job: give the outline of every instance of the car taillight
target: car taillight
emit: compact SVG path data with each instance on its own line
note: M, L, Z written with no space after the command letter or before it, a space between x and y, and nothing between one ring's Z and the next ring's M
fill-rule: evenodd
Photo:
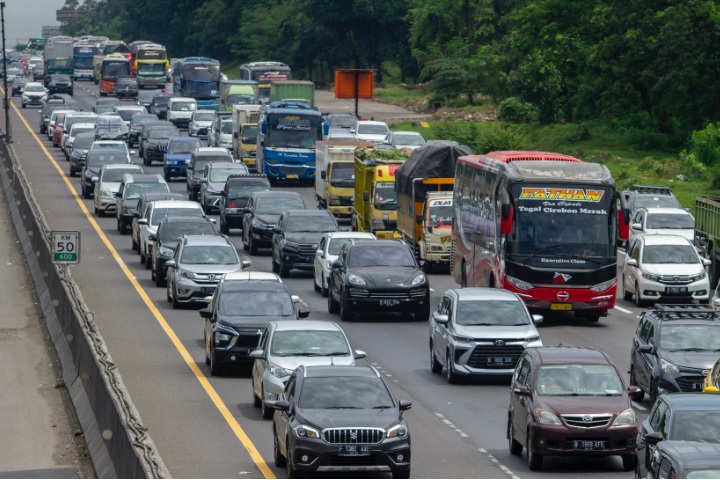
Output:
M229 203L227 207L230 208L237 208L237 205L233 203Z

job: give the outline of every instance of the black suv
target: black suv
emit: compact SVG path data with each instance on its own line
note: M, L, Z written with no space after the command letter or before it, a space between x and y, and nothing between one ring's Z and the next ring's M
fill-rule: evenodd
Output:
M655 457L653 450L655 445L664 440L676 440L693 441L707 443L719 443L720 437L720 395L697 393L673 393L659 396L647 419L642 422L636 444L636 478L646 478L649 469L652 470L651 463Z
M143 125L153 122L159 123L160 119L154 114L136 114L130 119L128 134L128 147L131 148L136 144L140 144L140 134L141 134Z
M263 191L267 191L271 189L269 181L266 175L262 174L247 174L243 175L235 175L228 177L220 198L218 204L220 210L219 227L221 232L228 235L230 228L242 228L244 214L242 213L247 204L250 197L254 192Z
M50 79L47 85L48 90L50 95L58 93L65 93L73 96L73 83L72 79L70 75L64 74L53 74Z
M144 195L150 193L169 193L169 188L167 184L161 176L157 174L135 173L124 174L116 196L116 212L117 230L122 234L126 234L136 211L140 198Z
M209 307L200 310L200 316L205 319L204 338L206 365L210 366L210 374L217 377L225 367L251 366L255 360L249 354L256 349L263 329L271 320L296 320L308 317L311 311L303 308L295 309L295 301L286 284L265 280L253 280L251 276L240 273L241 279L232 279L234 274L227 274L219 281Z
M150 105L149 112L157 115L161 119L167 119L167 114L169 99L172 98L172 95L158 94L154 96Z
M142 151L143 163L148 166L152 165L153 161L158 161L163 162L168 143L171 138L180 136L180 133L176 127L163 125L153 125L148 130L142 141Z
M648 478L691 478L691 474L695 478L720 478L720 444L678 440L666 440L658 443L647 468Z
M371 240L347 242L341 249L337 260L333 261L329 278L328 301L328 312L339 313L343 321L351 320L358 312L396 312L406 314L412 313L415 320L428 321L430 314L430 288L428 279L417 262L413 253L406 243L397 240L378 242Z
M204 217L200 218L194 217L171 217L162 220L158 226L157 233L149 235L148 240L152 240L151 253L151 277L155 284L160 287L164 286L167 274L165 264L167 261L173 259L178 243L178 239L184 235L217 235L213 222L209 219Z
M116 85L115 94L116 98L120 98L123 99L128 98L133 99L137 97L139 89L136 77L131 77L118 77Z
M720 351L720 313L708 305L675 305L657 304L655 308L645 311L641 316L638 327L633 339L630 368L630 384L637 386L642 390L633 396L634 401L641 401L646 391L649 395L653 404L659 395L666 392L685 392L702 391L704 378L717 359Z
M95 184L98 179L99 172L103 165L112 164L130 164L128 156L125 152L118 149L91 149L86 156L85 164L82 169L81 174L80 188L83 198L87 199L91 198L94 192Z
M244 215L242 240L244 249L254 255L258 253L258 248L272 247L273 230L277 223L281 214L286 210L297 208L307 208L300 193L287 191L254 192L248 201L247 205L242 211Z
M379 372L372 366L301 366L292 373L279 400L271 402L276 411L273 418L274 458L277 467L286 467L288 478L294 478L304 473L325 472L391 472L394 478L410 478L411 446L409 428L401 413L411 408L412 402L405 400L396 400Z
M633 217L635 212L640 208L659 207L682 208L682 206L669 187L665 186L655 186L635 184L620 193L623 198L624 198L631 217Z
M307 270L312 270L314 266L315 253L324 234L330 232L337 232L338 224L334 216L327 210L286 210L279 218L278 225L273 228L272 249L272 267L273 273L279 273L281 277L288 277L291 268Z

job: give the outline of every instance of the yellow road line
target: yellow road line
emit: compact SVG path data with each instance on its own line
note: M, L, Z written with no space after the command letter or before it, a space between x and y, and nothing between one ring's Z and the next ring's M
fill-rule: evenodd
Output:
M225 420L248 452L252 459L266 479L272 479L276 478L266 462L243 429L234 417L202 371L198 367L196 363L168 323L144 290L139 284L127 265L120 256L83 202L81 197L73 188L68 177L40 139L31 128L14 103L8 102L17 114L28 131L32 136L58 172L91 225L116 261L129 281L171 341ZM0 93L4 93L0 86Z

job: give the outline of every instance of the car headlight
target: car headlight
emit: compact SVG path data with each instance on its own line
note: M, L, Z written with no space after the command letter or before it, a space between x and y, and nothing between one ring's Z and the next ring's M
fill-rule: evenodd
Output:
M289 250L297 251L300 249L300 245L298 243L289 241L286 241L284 247Z
M426 280L426 278L424 274L420 274L413 278L413 279L411 283L412 286L418 285L424 283Z
M104 197L112 197L114 196L114 192L105 190L101 190L100 195Z
M158 251L160 255L171 257L174 255L174 251L171 249L167 247L161 246Z
M293 428L294 434L299 438L313 438L320 439L320 434L318 430L312 427L305 425L300 425Z
M529 283L513 277L506 275L506 280L512 285L521 290L529 290L535 287L533 285Z
M408 435L408 429L405 425L401 424L397 424L388 430L386 436L388 438L406 438Z
M663 372L670 374L675 374L679 372L679 370L677 366L663 359L660 359L660 367Z
M635 425L637 424L637 420L635 412L632 408L626 410L619 414L613 423L613 426L620 426Z
M221 195L221 192L219 191L213 190L209 188L206 189L207 193L207 194L217 196Z
M595 285L589 288L593 291L596 292L602 292L607 290L612 287L615 283L617 279L611 279L609 280Z
M697 281L702 279L706 277L707 275L705 271L702 271L702 272L693 276L691 276L691 281Z
M360 277L354 274L350 274L348 277L348 281L352 284L355 285L367 285L366 281Z
M255 219L253 219L252 222L252 226L253 228L262 229L268 229L269 227L269 225L265 223Z
M462 336L453 334L452 336L451 334L452 339L456 341L457 342L467 343L475 341L474 340L474 339L470 337Z
M659 275L653 274L647 272L643 272L642 275L643 278L653 281L659 281Z
M293 369L287 369L271 362L269 365L271 374L278 378L284 378L289 376L293 373Z
M181 271L180 274L182 276L189 279L196 279L197 277L195 273L193 272L185 271Z
M535 419L538 423L546 425L561 425L560 420L551 412L547 410L540 408L536 408L533 413Z

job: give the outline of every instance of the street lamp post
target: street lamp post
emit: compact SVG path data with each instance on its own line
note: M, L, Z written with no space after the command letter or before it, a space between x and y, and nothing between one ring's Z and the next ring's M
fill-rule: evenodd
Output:
M0 2L0 21L2 36L2 44L3 70L4 73L3 78L4 102L5 118L6 129L5 134L5 143L12 143L11 126L10 124L9 111L8 88L7 83L7 65L5 35L4 12L5 2Z

